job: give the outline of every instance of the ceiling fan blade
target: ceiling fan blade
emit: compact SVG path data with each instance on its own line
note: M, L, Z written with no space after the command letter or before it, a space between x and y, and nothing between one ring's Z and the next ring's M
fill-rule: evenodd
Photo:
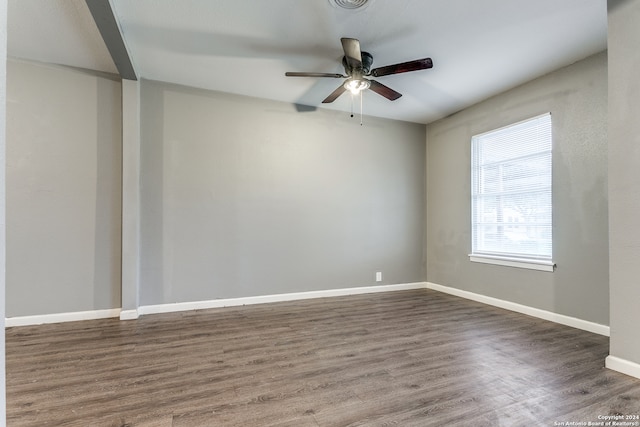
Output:
M370 85L369 89L382 96L392 101L393 101L401 97L403 95L385 85L373 80L370 80Z
M362 58L359 40L350 38L341 38L341 40L347 63L351 68L357 68L362 66Z
M432 68L433 64L431 58L424 58L420 59L386 66L376 68L371 70L370 74L375 77L378 77L387 75L396 74L414 71Z
M322 103L331 103L334 101L342 94L347 90L344 86L345 85L340 85L337 89L333 91L330 95L323 100Z
M322 77L341 78L345 78L348 77L341 74L326 73L306 72L287 72L286 71L285 76L298 77Z

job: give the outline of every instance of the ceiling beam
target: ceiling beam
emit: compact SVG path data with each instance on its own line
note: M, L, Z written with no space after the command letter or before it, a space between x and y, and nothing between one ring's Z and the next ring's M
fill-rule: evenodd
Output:
M108 0L85 0L88 7L107 47L122 79L133 80L137 80L137 76L125 44L118 24L110 4Z

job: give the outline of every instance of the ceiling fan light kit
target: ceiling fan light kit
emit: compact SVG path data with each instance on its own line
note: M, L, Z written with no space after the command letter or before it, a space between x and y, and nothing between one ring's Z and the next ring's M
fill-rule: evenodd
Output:
M344 87L348 90L354 95L358 95L362 91L370 87L370 81L366 79L349 79L344 83Z

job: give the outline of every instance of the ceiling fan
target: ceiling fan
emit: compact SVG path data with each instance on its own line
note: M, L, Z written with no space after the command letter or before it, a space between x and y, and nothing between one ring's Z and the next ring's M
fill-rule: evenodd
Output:
M348 79L321 102L324 103L331 103L347 90L356 95L369 88L376 93L392 101L400 98L402 94L377 81L364 78L369 76L378 77L432 68L433 64L431 58L425 58L391 65L370 69L374 59L370 53L361 51L359 40L351 38L341 38L344 54L342 61L346 75L328 73L306 72L286 72L284 76L297 77L319 77L344 78Z

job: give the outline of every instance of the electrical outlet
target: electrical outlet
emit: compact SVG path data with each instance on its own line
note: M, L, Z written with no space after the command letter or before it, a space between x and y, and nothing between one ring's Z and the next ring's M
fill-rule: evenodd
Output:
M381 282L382 280L382 272L376 272L376 282Z

